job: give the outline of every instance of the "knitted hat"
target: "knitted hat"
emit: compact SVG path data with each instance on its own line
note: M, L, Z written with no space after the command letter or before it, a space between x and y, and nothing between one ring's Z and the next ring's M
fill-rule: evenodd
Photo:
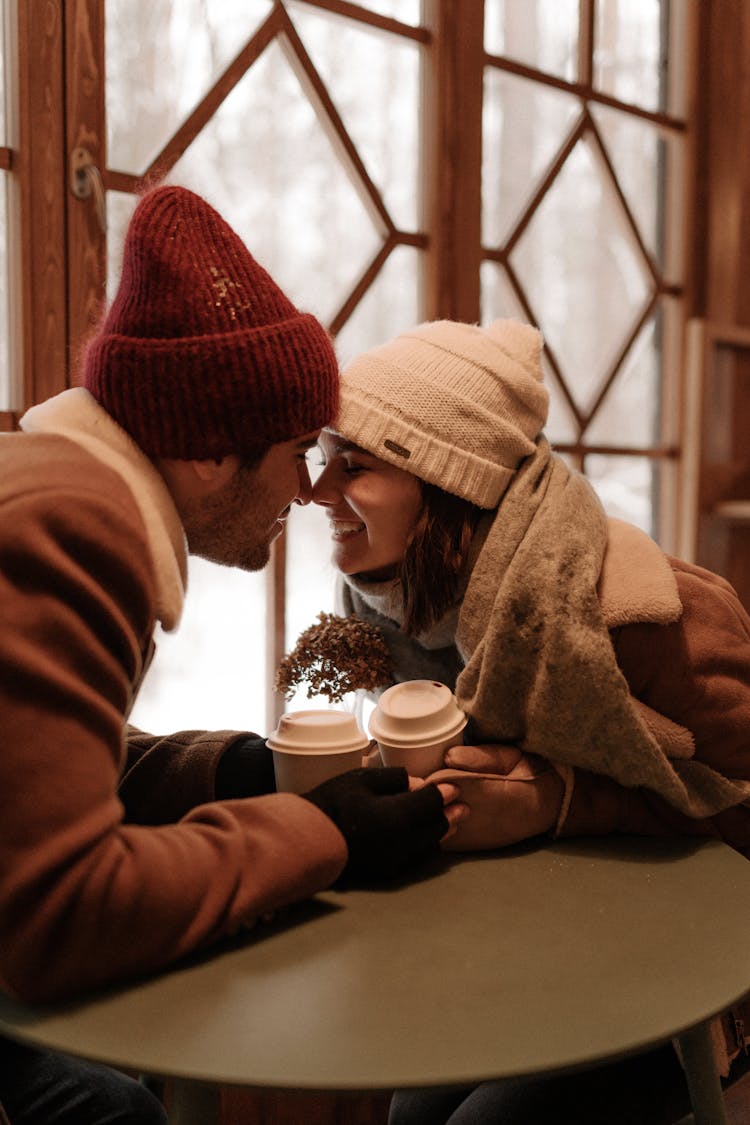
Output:
M333 427L349 441L428 482L484 508L495 508L521 461L531 453L547 417L548 393L542 384L541 353L543 341L538 330L514 320L498 320L486 328L450 321L427 322L355 359L342 374L340 408Z
M273 445L329 424L338 402L338 366L332 342L321 324L311 315L299 312L222 218L204 199L179 186L160 186L146 193L137 205L125 236L121 279L112 305L86 350L83 360L82 380L87 389L148 455L190 460L219 458L227 454L254 455Z

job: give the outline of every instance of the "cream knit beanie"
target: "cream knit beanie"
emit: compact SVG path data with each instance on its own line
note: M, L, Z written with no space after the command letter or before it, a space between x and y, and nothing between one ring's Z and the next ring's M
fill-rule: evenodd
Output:
M484 327L449 321L427 322L356 358L342 373L339 413L332 427L349 441L420 478L489 510L496 507L520 462L532 453L547 416L548 394L543 385L541 364L542 336L535 328L507 318Z

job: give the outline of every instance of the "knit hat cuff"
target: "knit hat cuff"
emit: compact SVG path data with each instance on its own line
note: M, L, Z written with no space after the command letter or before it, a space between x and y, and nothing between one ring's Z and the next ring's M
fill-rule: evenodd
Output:
M338 371L330 336L314 316L301 313L285 321L221 334L173 338L141 338L110 333L93 338L85 355L85 385L125 430L136 435L139 445L148 455L193 460L254 453L270 445L327 426L337 410Z
M482 508L494 510L516 471L489 461L431 434L426 434L423 426L413 425L406 419L379 409L377 399L368 399L364 405L359 395L355 397L344 383L341 388L339 411L333 426L350 441L378 457ZM535 450L534 442L528 441L523 457Z

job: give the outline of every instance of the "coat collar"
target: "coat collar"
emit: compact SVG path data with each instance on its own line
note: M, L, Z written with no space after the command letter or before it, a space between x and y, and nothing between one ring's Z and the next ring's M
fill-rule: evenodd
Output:
M157 584L157 615L165 630L173 630L180 620L187 578L187 551L184 531L177 511L163 478L140 448L83 386L67 390L28 410L19 421L24 432L55 433L69 438L120 475L129 488L143 520Z
M644 532L635 526L611 517L608 521L608 539L597 589L604 620L608 628L638 623L672 624L681 618L682 609L676 579L668 559L660 547Z

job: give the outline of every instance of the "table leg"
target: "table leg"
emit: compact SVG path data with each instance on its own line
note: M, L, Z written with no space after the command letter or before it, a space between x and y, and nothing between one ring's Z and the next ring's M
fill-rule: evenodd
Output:
M710 1029L710 1021L706 1021L679 1036L679 1039L693 1111L695 1125L728 1125L722 1089L716 1065Z
M171 1093L169 1119L171 1125L221 1125L221 1099L219 1087L187 1079L174 1078L170 1080Z

